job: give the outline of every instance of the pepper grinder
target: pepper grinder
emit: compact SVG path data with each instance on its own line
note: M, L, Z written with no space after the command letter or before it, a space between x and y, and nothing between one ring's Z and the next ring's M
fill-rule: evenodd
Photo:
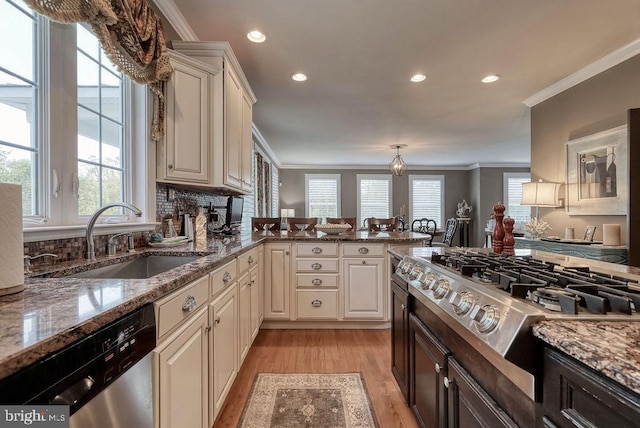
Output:
M514 245L515 247L515 241L513 233L514 223L515 225L515 220L510 217L506 217L503 221L504 228L503 251L506 254L511 255L515 255Z
M503 249L503 242L505 234L503 222L505 207L501 202L498 202L493 208L496 222L493 233L492 238L492 248L493 252L498 253L502 253Z

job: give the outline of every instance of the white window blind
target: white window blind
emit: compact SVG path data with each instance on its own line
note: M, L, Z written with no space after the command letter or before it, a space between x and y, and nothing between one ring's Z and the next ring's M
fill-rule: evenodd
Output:
M531 182L530 173L504 173L504 203L506 208L505 215L514 219L516 223L515 229L521 229L523 225L529 221L531 217L531 207L520 205L522 198L522 184Z
M434 220L436 222L438 229L442 229L444 222L444 175L409 175L409 186L410 208L408 226L415 220L425 218Z
M387 218L391 217L392 210L391 206L392 200L392 196L391 175L377 175L357 174L358 200L358 220L359 224L363 224L364 220L370 217Z
M306 210L306 216L323 218L330 217L340 217L340 174L305 174L306 190L306 199L307 203Z
M279 172L277 168L274 163L271 163L271 167L272 179L271 183L272 189L272 198L271 217L280 217L279 204Z

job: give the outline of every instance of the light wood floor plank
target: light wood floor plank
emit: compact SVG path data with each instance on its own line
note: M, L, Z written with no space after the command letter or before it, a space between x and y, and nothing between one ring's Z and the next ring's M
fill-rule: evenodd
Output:
M410 409L406 404L391 372L390 330L261 330L248 354L214 427L219 428L237 426L256 373L323 373L362 372L380 428L413 428L417 426Z

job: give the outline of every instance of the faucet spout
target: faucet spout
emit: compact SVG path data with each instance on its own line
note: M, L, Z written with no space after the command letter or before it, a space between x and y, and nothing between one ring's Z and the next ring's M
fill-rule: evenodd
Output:
M86 231L87 251L87 260L95 260L95 247L93 235L93 229L98 218L103 212L111 208L117 207L121 207L126 208L134 212L137 218L142 216L142 211L138 208L130 204L122 202L116 202L107 204L99 208L93 213L91 218L88 223Z

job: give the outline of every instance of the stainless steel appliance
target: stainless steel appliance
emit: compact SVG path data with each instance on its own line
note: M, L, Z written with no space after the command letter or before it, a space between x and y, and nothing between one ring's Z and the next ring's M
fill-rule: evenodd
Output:
M0 381L0 404L57 404L70 406L70 426L74 428L117 428L122 427L153 428L152 361L152 352L156 343L155 317L152 305L147 305L32 365Z
M531 331L533 323L545 319L607 319L640 320L640 285L637 278L630 275L620 275L584 265L542 257L530 257L530 250L511 258L486 251L458 249L436 250L419 249L414 251L413 256L405 256L395 267L392 279L395 283L404 282L415 303L411 310L442 349L441 353L448 358L450 369L464 369L497 403L494 413L498 414L503 409L519 426L539 426L541 393L541 353ZM410 352L412 356L411 369L419 371L420 359L413 344ZM412 406L420 405L420 391L416 391L414 385L410 399ZM436 365L436 371L440 372L442 362ZM445 377L445 383L450 384L450 378Z

